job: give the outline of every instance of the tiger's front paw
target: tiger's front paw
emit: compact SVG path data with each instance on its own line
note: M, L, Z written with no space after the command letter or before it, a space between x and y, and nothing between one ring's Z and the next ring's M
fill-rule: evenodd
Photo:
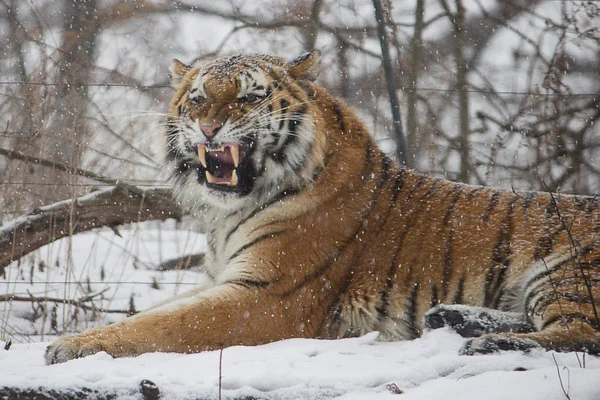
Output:
M499 334L490 334L475 338L466 342L464 346L460 349L459 354L464 355L479 355L496 353L500 351L521 351L527 353L533 349L542 348L538 343L530 339L518 337Z
M110 350L115 347L115 341L113 335L97 333L84 333L82 334L62 337L47 347L45 355L45 360L47 365L62 363L73 359L80 358L95 354L99 352L105 351L114 356L114 352Z

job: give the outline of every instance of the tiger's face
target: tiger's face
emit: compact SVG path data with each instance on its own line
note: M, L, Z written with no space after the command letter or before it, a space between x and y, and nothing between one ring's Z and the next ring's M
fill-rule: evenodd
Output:
M258 205L279 193L301 183L307 177L314 162L315 122L307 90L307 80L315 79L319 58L318 52L310 52L290 62L277 57L265 56L238 56L219 58L207 63L188 66L176 60L171 68L172 83L177 92L171 103L167 127L167 159L174 167L173 179L176 194L189 205L206 203L222 208L237 208L251 200Z

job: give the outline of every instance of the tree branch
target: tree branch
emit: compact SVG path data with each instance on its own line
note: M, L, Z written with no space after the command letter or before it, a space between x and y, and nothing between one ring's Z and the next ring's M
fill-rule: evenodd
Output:
M28 156L18 151L16 151L0 148L0 155L13 159L44 166L75 175L81 176L95 180L99 182L106 183L113 185L117 185L121 182L110 178L107 178L99 174L76 167L71 167L65 164L58 162L35 157Z
M40 303L49 302L71 305L75 306L84 310L112 314L131 314L131 310L111 309L106 309L85 304L85 302L91 299L78 299L80 300L46 297L33 297L17 296L10 294L6 294L4 295L0 295L0 302L11 302L11 301Z
M12 262L37 249L60 238L101 227L113 227L129 223L133 223L151 220L162 220L170 218L180 219L182 215L181 211L171 198L170 190L159 188L142 188L119 184L119 185L91 193L74 199L70 199L36 209L0 227L0 275L5 267Z

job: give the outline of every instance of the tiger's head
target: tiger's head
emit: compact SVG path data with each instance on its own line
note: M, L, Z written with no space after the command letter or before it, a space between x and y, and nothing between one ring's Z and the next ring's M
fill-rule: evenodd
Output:
M186 65L175 59L170 69L172 85L177 91L170 105L167 126L167 160L173 167L172 179L176 195L189 207L207 204L227 209L239 208L250 202L259 206L282 191L300 186L308 182L323 160L321 145L315 129L317 116L309 95L312 80L317 77L320 56L318 51L312 51L290 61L266 55L239 55L214 59L209 62Z

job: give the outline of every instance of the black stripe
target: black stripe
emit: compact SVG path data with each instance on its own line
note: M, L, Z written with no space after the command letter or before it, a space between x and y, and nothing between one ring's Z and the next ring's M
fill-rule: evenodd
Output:
M379 320L387 318L389 316L388 307L389 309L390 293L388 290L384 290L379 292L380 300L380 304L375 307L376 311L378 314L378 318Z
M553 217L556 212L557 216L559 211L558 208L558 202L557 204L558 199L555 199L551 197L549 202L547 206L546 207L545 217L548 219Z
M209 232L211 233L207 233L207 243L209 250L210 253L213 254L213 255L217 253L216 244L216 239L214 231Z
M297 141L297 129L301 122L299 118L300 117L305 114L307 109L306 105L301 105L298 111L291 113L288 119L288 129L285 133L286 136L282 144L279 145L275 152L272 153L271 156L276 162L282 163L285 159L286 151L288 146ZM280 129L282 129L282 125L280 122Z
M363 168L361 174L362 179L365 180L365 178L370 176L371 169L372 167L371 163L373 155L373 150L372 145L370 139L366 144L365 148L364 161Z
M573 199L574 203L575 202L577 210L579 211L583 211L585 209L587 202L587 198L579 196L574 196Z
M475 187L470 190L466 195L469 199L470 200L474 198L478 193L486 189L486 187L481 187L481 186L479 187Z
M492 289L492 294L491 298L492 300L491 307L497 309L504 295L506 275L509 269L509 260L507 259L500 268L495 279L495 282Z
M340 127L341 131L345 133L345 128L344 119L340 104L337 102L335 102L333 107L333 111L335 120Z
M529 208L534 199L537 197L537 192L528 192L523 203L523 207L525 212L525 216L527 216Z
M519 196L515 195L507 207L508 209L505 217L500 226L497 240L493 250L492 257L484 285L484 306L493 308L498 306L501 296L506 272L510 265L511 249L511 241L513 233L513 220L515 204L518 200Z
M262 235L247 243L241 247L228 259L227 264L248 249L266 239L274 238L288 231L286 230L278 231Z
M487 222L493 210L497 204L499 198L502 192L496 191L495 190L491 197L485 212L482 218L484 222Z
M548 233L544 232L540 237L535 247L535 250L533 258L536 260L540 260L544 258L550 254L552 250L554 243L557 238L563 231L563 226L560 224L546 224L546 226L553 229Z
M463 304L465 277L464 273L459 279L458 283L458 287L454 297L453 303L456 304Z
M381 177L380 181L376 189L376 191L380 194L382 190L384 185L387 181L388 179L389 169L391 164L391 160L385 155L382 154L381 169L380 171Z
M276 282L272 282L260 280L255 280L240 278L242 279L237 279L229 281L224 282L224 284L231 284L244 287L247 288L263 288L271 285Z
M546 207L546 211L544 215L545 219L553 221L545 221L544 227L547 229L541 234L535 247L534 259L539 260L543 259L551 253L554 243L557 238L564 230L563 224L560 223L560 219L554 220L554 216L558 217L558 213L554 213L557 206L554 200L550 199L549 203Z
M413 283L413 288L410 294L409 299L407 311L408 315L408 328L413 338L416 338L420 336L420 330L417 325L417 299L420 286L419 280Z
M289 196L295 195L299 193L299 190L284 190L268 202L262 206L256 209L246 217L241 220L225 237L225 242L227 243L232 235L244 224L249 220L255 216L262 211L266 209L271 205L275 203L280 201Z
M455 186L453 189L453 196L447 208L443 221L443 225L446 230L446 237L444 247L443 267L442 274L442 298L444 302L448 295L449 286L451 282L451 278L453 267L452 256L453 242L452 244L453 239L454 227L449 226L454 208L457 202L461 196L465 186Z
M288 111L288 108L289 104L286 99L281 99L280 102L280 112L281 112L279 124L279 130L282 130L284 126L285 122L285 116Z
M383 219L378 233L384 228L386 223L390 216L393 209L396 209L396 205L399 195L402 191L403 185L404 187L406 169L402 167L397 174L394 181L393 186L394 188L391 200L385 215Z
M340 286L338 291L339 293L335 300L330 303L327 309L331 311L325 314L323 319L320 324L316 332L321 333L328 322L329 322L329 326L340 323L342 318L342 314L341 310L342 308L340 303L343 297L346 293L352 279L352 269L349 269L344 278ZM342 337L347 337L356 336L353 332L353 327L351 324L350 327L343 333ZM328 320L327 315L332 315L330 322Z
M590 217L592 215L593 211L598 211L597 196L597 195L594 196L588 199L588 204L585 211L586 215L586 217Z
M430 303L430 307L432 308L436 306L440 303L438 291L438 289L436 285L433 285L432 289L432 293Z

